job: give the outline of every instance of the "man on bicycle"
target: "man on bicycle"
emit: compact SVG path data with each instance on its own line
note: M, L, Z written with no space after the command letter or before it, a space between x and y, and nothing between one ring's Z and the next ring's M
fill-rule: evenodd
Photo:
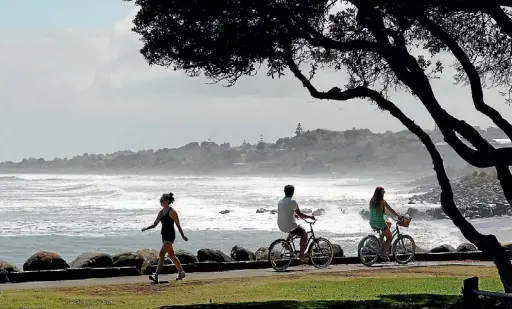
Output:
M294 186L290 185L286 185L284 188L285 197L278 202L278 226L281 231L285 233L289 233L295 236L301 236L300 245L300 252L299 259L304 263L308 263L305 257L305 253L307 245L307 234L306 230L296 223L296 216L297 216L303 219L308 219L315 220L315 217L307 215L301 212L296 201L292 198L294 194Z

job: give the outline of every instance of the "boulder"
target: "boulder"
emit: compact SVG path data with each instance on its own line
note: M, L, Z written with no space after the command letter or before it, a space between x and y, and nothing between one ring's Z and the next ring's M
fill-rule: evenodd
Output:
M318 209L316 210L311 214L314 216L321 216L325 214L325 210L321 208L322 209Z
M198 260L197 258L192 252L184 250L178 249L180 250L175 250L175 254L182 264L194 264L198 262Z
M90 252L88 253L84 253L80 255L71 262L70 265L73 268L104 268L113 267L113 260L111 256L105 253Z
M430 250L431 253L445 253L456 252L455 248L449 245L443 245L436 247Z
M44 251L33 254L29 259L28 257L27 261L23 265L23 271L31 271L52 270L65 269L70 268L68 264L59 254L51 252Z
M305 214L311 214L313 211L312 210L308 208L303 208L305 209L301 209L301 212Z
M270 211L264 208L260 208L256 210L256 213L265 213Z
M362 209L360 212L361 217L365 220L369 220L370 216L370 213L368 209Z
M136 254L143 259L141 270L142 273L145 273L146 269L150 266L156 265L158 264L159 256L159 251L152 249L143 249L137 251ZM172 262L166 257L164 264L172 264Z
M231 212L230 210L223 210L218 213L222 214L227 214Z
M112 256L113 264L114 267L135 267L140 271L142 268L144 261L144 260L141 256L136 253L132 252L127 252L118 254Z
M231 251L230 257L235 261L252 261L256 260L255 254L251 251L239 246L234 246Z
M0 283L5 283L9 282L9 278L8 277L9 273L8 271L4 269L0 269Z
M505 243L501 243L502 247L503 247L507 250L512 250L512 242L503 242Z
M232 262L233 260L228 256L219 250L204 249L200 249L197 254L197 258L199 262Z
M14 265L1 260L0 261L0 271L3 270L4 270L8 273L15 272L19 272L19 269Z
M442 209L440 208L430 208L432 209L427 209L426 212L432 219L444 219L448 218L444 213Z
M333 257L344 257L344 252L340 245L332 243L333 253Z
M474 244L470 243L464 243L460 245L456 248L457 253L458 252L464 252L479 251L479 250Z
M331 243L332 248L333 252L333 257L343 257L344 255L343 249L342 249L340 245L335 244ZM322 242L320 246L323 248L328 246L326 244ZM313 251L318 252L318 247L314 246L316 247L313 247Z
M277 210L270 210L270 214L276 214L277 212Z
M269 251L267 247L260 247L255 253L255 257L257 261L264 261L268 260L268 257Z
M408 209L406 213L410 215L409 216L413 218L418 216L420 212L418 209L411 207L409 208Z

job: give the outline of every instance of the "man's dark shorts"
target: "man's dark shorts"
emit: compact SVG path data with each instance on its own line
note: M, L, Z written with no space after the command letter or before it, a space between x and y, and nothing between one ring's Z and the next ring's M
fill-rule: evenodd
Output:
M302 236L305 232L306 233L305 229L303 228L299 225L296 229L293 230L289 233L295 236L300 236L298 237Z

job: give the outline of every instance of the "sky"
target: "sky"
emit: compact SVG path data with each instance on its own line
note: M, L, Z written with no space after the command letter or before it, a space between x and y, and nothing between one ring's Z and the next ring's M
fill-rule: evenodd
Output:
M29 157L52 159L86 153L104 153L126 150L154 149L180 146L192 141L210 140L238 144L245 140L255 143L262 134L265 140L271 142L281 137L293 135L298 122L302 123L304 129L317 129L342 130L354 128L368 128L376 132L405 129L397 120L362 99L339 103L314 100L295 78L288 75L280 79L271 79L263 72L252 78L243 78L232 88L209 84L202 78L190 78L183 74L158 67L149 67L139 52L141 45L138 36L130 31L136 10L132 3L116 0L0 0L0 161L9 160L17 161ZM469 89L453 85L450 76L433 82L442 105L449 111L475 125L486 126L491 124L485 117L476 112L470 100ZM420 103L406 93L393 93L392 98L408 115L425 128L433 128L433 121ZM328 72L315 78L315 84L320 90L343 84L345 76L341 73ZM486 101L498 109L508 119L512 119L512 110L495 89L486 92Z

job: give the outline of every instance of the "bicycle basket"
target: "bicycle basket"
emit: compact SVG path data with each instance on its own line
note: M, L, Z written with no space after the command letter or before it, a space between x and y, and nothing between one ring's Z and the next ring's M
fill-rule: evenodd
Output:
M412 218L407 218L402 219L402 220L398 222L398 225L402 227L409 227L410 223L412 219Z

